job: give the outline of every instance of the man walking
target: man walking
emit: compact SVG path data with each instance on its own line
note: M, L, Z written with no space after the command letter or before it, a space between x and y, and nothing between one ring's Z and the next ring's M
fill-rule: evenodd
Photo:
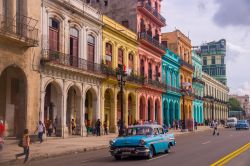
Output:
M215 134L219 135L218 129L218 125L217 121L213 121L212 124L213 122L213 129L214 127L213 135L217 135Z
M96 128L96 134L97 136L101 136L100 133L101 124L100 119L98 119L95 126Z
M41 144L43 141L43 135L45 132L45 127L43 123L41 122L43 121L39 121L39 123L36 131L38 131L38 137Z
M21 156L25 155L25 158L24 163L26 163L28 159L29 155L29 151L30 139L28 132L28 129L25 129L23 135L22 141L23 153L17 154L16 155L16 159Z

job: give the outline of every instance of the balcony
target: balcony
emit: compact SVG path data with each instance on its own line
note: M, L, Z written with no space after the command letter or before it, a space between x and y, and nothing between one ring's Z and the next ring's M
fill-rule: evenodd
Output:
M167 91L171 91L176 93L180 93L180 89L169 85L167 85Z
M152 45L162 52L163 53L165 53L166 49L166 46L165 46L155 39L151 36L147 34L145 33L147 32L140 32L138 37L139 39L140 40L145 41L147 44L151 46Z
M36 47L39 45L38 42L38 29L35 28L37 24L38 21L26 16L22 16L8 17L4 15L0 14L0 36L3 38L5 38L14 42L16 42L27 47Z
M195 78L194 76L193 81L194 82L195 82L205 85L205 82L198 78Z
M163 27L164 26L166 26L166 19L159 13L158 12L158 11L153 8L147 3L143 1L139 1L138 4L138 10L140 10L140 11L145 13L145 15L146 15L152 19L155 20L156 23Z
M195 97L195 99L199 100L203 100L203 97L197 95L193 96Z
M57 51L49 50L42 50L42 58L41 62L42 64L49 63L60 65L77 69L93 73L102 74L102 69L100 64L94 63L78 57L74 57L68 54L65 54Z
M180 62L181 66L185 66L193 71L194 70L194 66L191 64L190 64L187 62L181 59L180 58Z
M153 86L153 87L162 89L166 91L167 90L167 86L165 84L158 80L146 79L144 81L145 86L146 85Z

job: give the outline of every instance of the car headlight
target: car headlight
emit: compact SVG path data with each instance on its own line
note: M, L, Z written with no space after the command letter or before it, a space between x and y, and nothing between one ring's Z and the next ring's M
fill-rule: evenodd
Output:
M145 140L141 139L143 140L140 140L140 145L145 145Z
M109 143L111 146L116 142L114 140L110 140Z

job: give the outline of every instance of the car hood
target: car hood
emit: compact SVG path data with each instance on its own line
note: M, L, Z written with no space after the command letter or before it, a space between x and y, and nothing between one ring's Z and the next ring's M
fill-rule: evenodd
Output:
M117 146L138 146L140 144L140 140L150 137L151 136L139 135L137 136L132 136L120 137L113 140L114 142L114 144L112 145Z

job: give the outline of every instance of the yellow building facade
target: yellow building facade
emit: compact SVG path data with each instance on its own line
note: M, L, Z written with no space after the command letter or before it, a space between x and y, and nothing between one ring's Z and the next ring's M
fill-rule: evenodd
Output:
M192 77L194 69L192 65L192 49L191 40L186 36L179 30L175 30L175 31L162 34L162 41L166 41L169 49L179 56L180 56L180 80L182 88L183 88L183 83L189 86L185 87L185 88L191 91L192 89ZM193 95L185 95L184 98L184 111L183 112L183 97L181 97L181 119L183 119L184 117L184 113L185 110L185 119L187 120L191 120L193 119L193 115L192 111L193 105L192 106L193 100Z
M138 51L137 35L133 32L108 17L104 15L103 20L104 25L103 28L102 64L103 72L106 76L102 84L101 89L101 120L102 124L106 123L108 127L110 132L117 132L117 123L121 117L121 109L120 88L116 76L116 69L119 64L125 65L128 76L125 84L123 100L123 111L125 126L133 124L138 118L138 94L137 90L141 85L137 75L138 63Z

